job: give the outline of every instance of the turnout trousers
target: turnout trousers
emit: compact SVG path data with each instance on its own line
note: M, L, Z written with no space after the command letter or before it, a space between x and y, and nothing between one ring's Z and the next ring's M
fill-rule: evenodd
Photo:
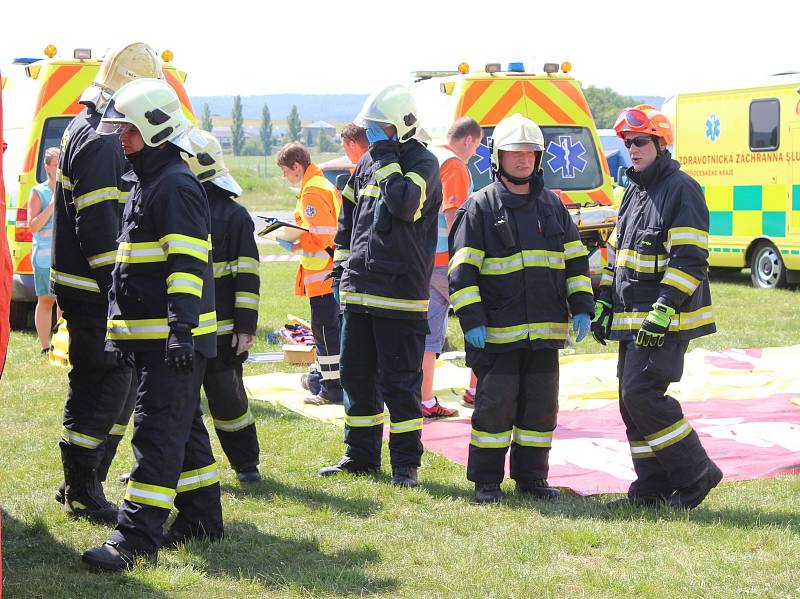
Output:
M340 354L340 323L339 306L332 293L310 298L311 324L316 346L317 360L317 369L309 374L309 388L314 389L319 386L319 394L327 397L330 402L341 403L343 399L339 368Z
M428 329L426 321L387 318L346 310L342 314L342 335L340 369L344 389L345 419L344 439L349 457L371 466L380 466L385 404L390 414L389 447L392 467L403 466L419 467L423 450L421 439L422 422L421 403L422 360L424 349L424 342Z
M243 382L243 362L247 355L235 356L235 348L230 347L231 335L225 335L222 343L217 345L217 357L208 360L203 383L215 429L223 450L234 470L238 472L252 471L257 468L259 461L259 446L254 418L250 410Z
M87 467L107 470L114 456L120 437L117 433L125 431L116 426L124 417L126 425L131 411L125 416L126 403L130 398L130 389L134 371L129 365L110 365L106 359L105 346L106 316L104 307L64 298L62 305L69 335L69 354L71 367L68 376L68 388L63 417L62 437L59 444L66 452L74 463Z
M667 341L661 348L648 348L637 346L633 340L620 342L617 374L619 379L620 412L625 424L637 479L630 485L629 496L669 495L678 488L689 486L703 476L709 464L709 459L696 433L684 417L679 402L665 394L670 383L681 380L688 341Z
M548 471L548 457L557 420L559 376L558 351L554 349L527 350L520 349L501 353L470 350L470 365L478 378L468 459L467 479L477 483L501 483L504 477L505 456L510 447L510 476L517 481L547 480Z
M133 353L138 379L138 393L134 416L134 430L131 442L135 459L124 500L119 511L118 522L109 539L132 551L149 553L157 550L162 542L163 527L174 504L179 512L171 528L189 535L202 533L221 538L223 529L218 468L214 459L200 408L200 389L204 375L206 359L195 351L193 372L185 375L178 374L164 364L164 351L143 351Z

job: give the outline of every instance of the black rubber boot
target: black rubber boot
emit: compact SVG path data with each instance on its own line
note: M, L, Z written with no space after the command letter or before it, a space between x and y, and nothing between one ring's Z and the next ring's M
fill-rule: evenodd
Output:
M498 503L502 501L504 496L500 488L500 484L494 483L475 483L475 494L473 500L474 502L479 504Z
M104 494L102 486L97 479L97 473L96 469L84 465L76 464L66 450L62 447L62 460L65 476L65 483L63 511L73 517L83 517L96 522L111 524L116 524L118 511L115 505L107 500Z
M96 570L110 572L115 572L132 569L137 555L132 552L127 550L117 543L113 541L107 541L101 545L88 549L82 555L82 561L89 567ZM146 554L147 557L154 559L157 554Z
M97 468L97 478L100 483L105 481L111 464L116 454L118 446L124 436L120 435L113 435L109 434L106 438L104 445L104 452L100 463Z
M241 471L236 471L237 480L242 483L250 484L260 482L262 478L257 468L253 468L253 469Z
M614 509L616 508L635 507L653 507L666 506L670 498L665 495L640 495L630 493L624 497L612 500L606 502L606 507Z
M380 466L372 466L353 459L345 455L335 465L323 468L319 470L319 476L329 476L338 474L345 472L358 475L363 474L377 474L380 470Z
M542 479L524 481L520 480L516 481L516 489L518 493L535 497L539 499L552 500L559 498L561 493L559 489L549 486L546 480Z
M65 500L64 493L65 495L65 484L64 480L62 480L59 487L55 493L55 500L59 503L63 505Z
M678 509L692 509L700 505L711 490L719 484L723 477L723 473L710 459L708 468L704 474L699 480L685 488L678 489L669 501L671 507Z
M418 483L417 476L417 468L409 466L398 466L393 468L393 473L391 481L391 484L402 487L416 487Z
M223 538L225 533L219 532L208 533L202 526L193 528L186 528L174 522L172 527L164 533L161 548L174 548L180 545L193 541L220 542Z

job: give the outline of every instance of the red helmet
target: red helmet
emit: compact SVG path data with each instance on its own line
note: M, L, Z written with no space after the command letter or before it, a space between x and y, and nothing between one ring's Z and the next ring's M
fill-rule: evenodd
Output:
M665 115L649 104L642 104L626 108L618 116L613 128L621 139L624 132L632 132L643 133L662 138L665 145L672 145L674 141L674 135L672 125Z

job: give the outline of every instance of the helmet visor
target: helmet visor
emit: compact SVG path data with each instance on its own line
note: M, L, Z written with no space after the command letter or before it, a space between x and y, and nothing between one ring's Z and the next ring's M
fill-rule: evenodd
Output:
M241 196L242 192L242 189L238 183L228 172L211 179L210 182L227 191L233 194L237 197Z
M629 108L622 112L619 116L615 124L614 128L618 130L628 130L639 131L644 129L649 124L649 119L645 113L638 109L631 109Z
M522 142L518 143L511 143L503 144L498 146L498 150L509 151L521 151L532 152L543 151L544 147L540 144L533 142Z
M112 98L106 107L102 118L97 129L97 133L105 135L120 135L130 129L133 125L126 115L116 108L115 100Z

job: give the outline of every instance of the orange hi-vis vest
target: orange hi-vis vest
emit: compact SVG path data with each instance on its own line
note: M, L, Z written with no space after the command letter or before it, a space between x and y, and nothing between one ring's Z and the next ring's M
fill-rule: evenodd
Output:
M310 230L301 235L298 242L302 251L296 280L295 293L309 298L332 293L332 280L330 276L333 268L332 251L337 230L341 199L337 190L324 176L318 166L313 163L306 169L294 214L295 222Z

